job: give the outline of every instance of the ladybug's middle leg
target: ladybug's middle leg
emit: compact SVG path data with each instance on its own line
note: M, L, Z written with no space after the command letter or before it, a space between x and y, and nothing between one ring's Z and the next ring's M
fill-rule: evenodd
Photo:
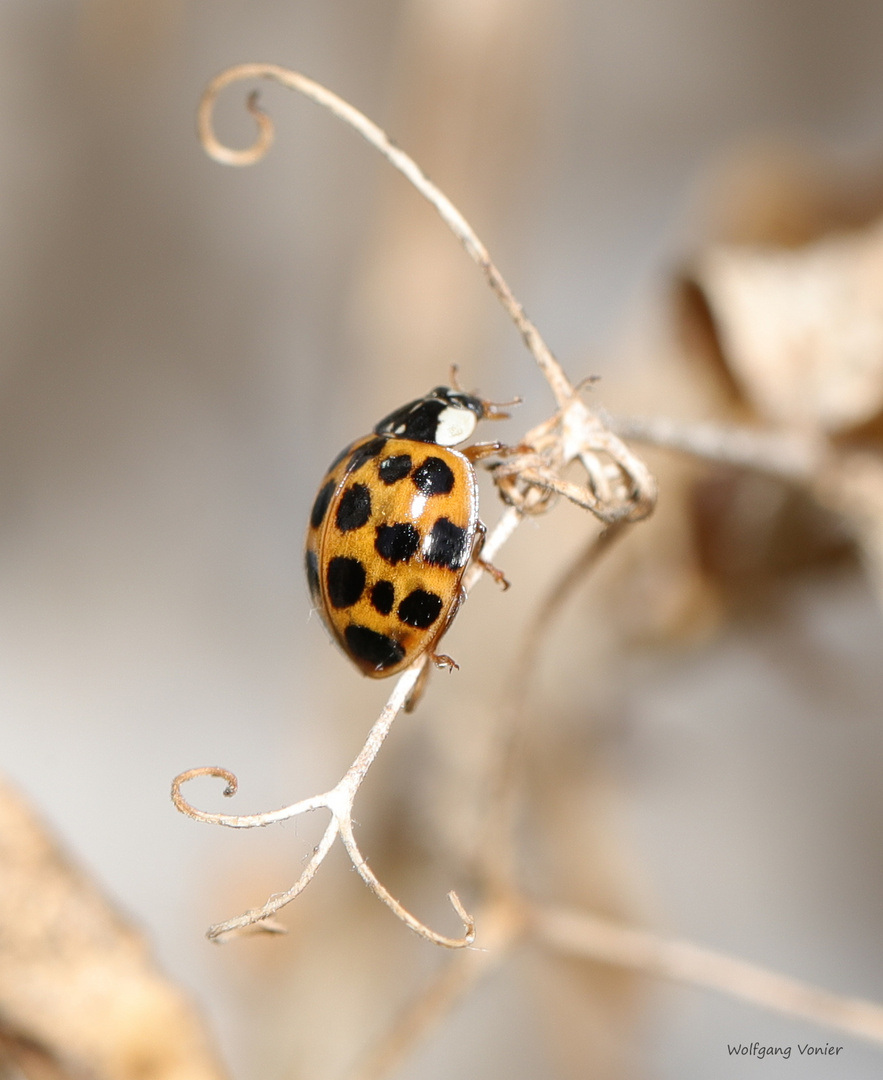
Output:
M487 528L480 520L476 528L476 535L471 556L472 560L480 565L484 571L491 575L496 583L505 591L510 587L510 583L503 572L488 561L482 558L480 554L486 540Z

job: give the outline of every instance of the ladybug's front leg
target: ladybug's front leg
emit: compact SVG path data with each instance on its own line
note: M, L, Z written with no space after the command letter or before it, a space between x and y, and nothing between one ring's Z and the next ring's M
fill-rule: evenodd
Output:
M481 557L480 553L485 543L487 528L480 520L476 527L476 534L472 554L472 560L480 565L484 571L491 575L496 583L505 591L510 587L510 583L502 571L486 560Z
M505 452L509 449L505 444L496 441L494 442L478 443L464 449L461 452L473 466L478 461L484 458Z
M476 535L472 552L472 560L476 562L505 590L509 588L510 584L503 573L489 562L480 557L480 553L485 541L487 530L485 525L479 521L476 528ZM473 466L478 461L484 458L501 454L512 453L514 449L500 442L477 443L461 451Z

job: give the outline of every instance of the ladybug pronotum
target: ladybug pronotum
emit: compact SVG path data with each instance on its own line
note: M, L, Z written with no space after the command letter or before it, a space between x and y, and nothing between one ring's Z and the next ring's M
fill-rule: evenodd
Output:
M471 436L479 419L505 417L496 407L476 397L445 387L438 387L425 396L398 409L376 425L373 433L347 446L330 465L314 501L306 538L306 573L312 601L334 639L364 675L379 679L403 671L427 650L438 666L457 666L449 659L434 650L465 597L461 582L470 559L477 558L485 530L479 519L474 461L502 449L499 443L477 444L462 452L452 448ZM500 582L503 575L490 568Z

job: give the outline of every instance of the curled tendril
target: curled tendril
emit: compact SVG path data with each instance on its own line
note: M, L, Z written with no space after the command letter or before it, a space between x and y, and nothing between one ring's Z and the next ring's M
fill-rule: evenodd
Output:
M331 790L277 810L254 815L225 815L198 810L184 798L181 791L183 784L198 777L209 776L226 781L225 796L232 796L238 789L238 778L229 770L216 766L194 768L180 774L172 783L172 798L177 810L196 820L233 828L252 828L280 822L317 809L327 809L332 816L300 877L288 891L272 896L263 906L211 927L206 934L212 940L220 941L234 933L252 929L268 919L298 896L312 880L339 835L355 868L371 890L402 921L415 932L432 943L454 949L469 947L475 939L475 924L454 892L448 895L464 926L464 935L458 938L449 937L432 930L401 905L377 879L358 847L353 833L352 810L359 787L382 744L395 718L404 706L422 670L425 660L419 661L399 678L387 704L370 731L364 746L338 784Z
M536 488L565 495L608 523L624 519L635 521L650 513L656 500L655 484L644 464L579 401L577 394L585 380L575 388L491 259L488 250L463 215L425 174L411 157L394 144L378 125L327 88L299 73L277 65L256 63L237 65L218 74L207 87L198 106L199 136L207 153L221 163L240 166L254 164L263 158L273 143L274 128L270 117L259 108L255 91L247 98L247 106L259 129L256 141L243 151L230 148L218 140L213 127L213 114L217 97L224 88L243 79L266 78L305 95L350 126L384 156L429 201L476 264L515 325L547 381L558 403L561 426L559 432L563 459L557 465L579 458L587 469L592 493L540 470L525 479ZM594 470L589 456L599 452L612 461L626 481L622 496L607 506L597 482L598 470Z
M239 151L223 144L216 136L213 125L213 111L217 95L232 79L226 78L230 73L224 72L210 84L203 97L198 110L197 123L200 140L207 154L220 163L240 167L255 164L265 156L273 144L275 131L272 119L258 105L259 95L257 91L253 91L247 98L246 107L254 119L258 130L257 138L251 146Z
M233 797L238 789L238 780L235 774L221 766L204 766L186 770L173 779L171 787L171 797L176 809L185 814L196 819L213 823L225 815L210 814L196 808L185 799L181 792L182 785L198 777L208 776L225 780L227 784L222 793L226 797Z
M419 193L430 202L470 256L483 272L488 283L509 315L544 375L559 405L563 406L573 395L573 387L552 352L493 262L487 249L473 228L447 196L428 178L413 159L392 142L381 128L353 106L320 84L296 72L276 65L254 63L238 65L222 72L211 81L203 94L198 111L198 128L202 144L208 154L221 163L236 165L250 165L260 160L272 144L273 132L272 122L258 107L253 98L249 99L249 108L258 125L258 140L246 150L235 150L220 143L214 133L212 118L217 95L227 86L242 79L257 78L269 79L298 92L325 108L352 128L384 156L389 163L407 178Z

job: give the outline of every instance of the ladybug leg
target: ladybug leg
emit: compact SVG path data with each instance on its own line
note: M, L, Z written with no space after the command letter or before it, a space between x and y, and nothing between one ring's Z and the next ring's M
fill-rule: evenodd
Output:
M460 588L456 599L450 609L444 625L435 639L434 644L438 644L451 624L459 609L466 597L465 591ZM433 665L437 668L450 671L459 670L459 666L449 655L438 653L431 647L429 657ZM429 664L426 664L418 684L422 682L429 669Z
M459 670L459 666L451 657L430 651L429 656L430 663L425 663L414 686L411 690L405 702L404 707L405 712L410 713L414 711L424 694L433 667L450 671Z
M459 666L449 655L433 653L431 657L433 663L437 668L450 671L459 670Z
M505 452L508 448L502 442L487 442L485 443L478 443L464 449L460 452L473 464L484 458Z
M422 698L427 686L431 672L434 667L450 670L459 670L459 665L447 655L431 653L430 657L431 663L425 663L414 686L411 690L404 704L404 712L409 713L414 711Z
M459 372L459 366L455 363L451 363L449 378L451 387L458 392L463 392L463 387L460 385L458 376Z
M477 556L476 560L483 570L491 575L496 583L505 591L509 589L511 584L502 571L489 562Z
M476 528L476 536L471 559L479 564L484 571L491 575L496 583L505 591L510 587L510 583L503 572L486 560L481 557L480 553L484 545L487 529L483 523L479 521Z

